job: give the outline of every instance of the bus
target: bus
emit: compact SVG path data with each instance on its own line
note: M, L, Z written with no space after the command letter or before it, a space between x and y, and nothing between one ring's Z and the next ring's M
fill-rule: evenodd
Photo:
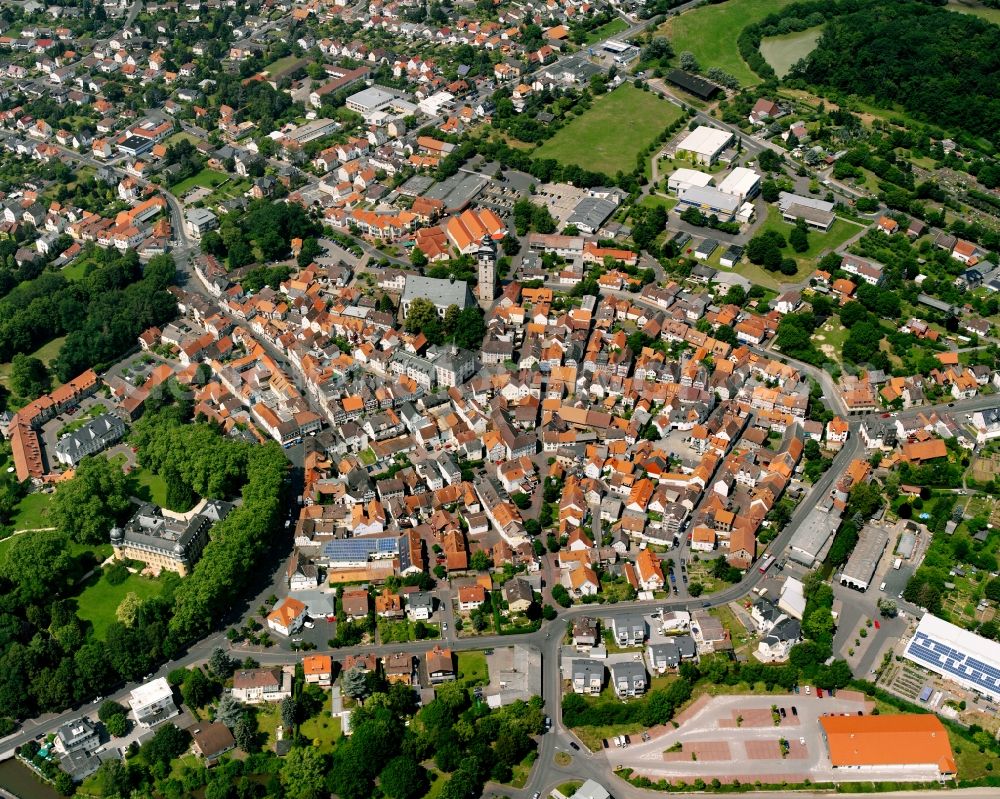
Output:
M767 555L760 561L760 565L758 567L759 572L762 574L766 573L775 561L775 557L771 555Z

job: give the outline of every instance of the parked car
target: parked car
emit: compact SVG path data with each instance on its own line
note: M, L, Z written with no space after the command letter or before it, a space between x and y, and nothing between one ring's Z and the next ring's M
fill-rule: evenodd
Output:
M570 741L570 747L578 752L580 749L579 745L574 741Z
M791 706L791 711L793 716L797 716L798 714L796 706Z
M780 715L783 719L787 717L787 711L782 706L779 710Z

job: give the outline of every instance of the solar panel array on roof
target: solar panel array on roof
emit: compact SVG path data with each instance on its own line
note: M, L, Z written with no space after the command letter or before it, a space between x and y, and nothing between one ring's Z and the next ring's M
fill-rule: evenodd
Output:
M398 538L380 538L366 537L362 538L344 539L327 542L323 548L323 556L332 562L362 562L372 559L379 559L393 557L399 553Z
M908 658L963 685L994 699L1000 698L1000 660L990 657L997 645L981 637L926 613L913 637L906 647L905 654Z

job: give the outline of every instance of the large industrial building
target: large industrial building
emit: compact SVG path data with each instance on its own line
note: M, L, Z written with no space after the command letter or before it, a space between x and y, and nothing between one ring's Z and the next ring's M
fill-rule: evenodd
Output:
M687 153L694 157L694 160L701 164L710 165L716 162L721 154L734 138L731 132L701 125L683 139L677 147L677 154Z
M738 196L743 201L751 199L759 193L761 185L761 176L752 169L744 167L735 167L718 185L718 190Z
M1000 700L1000 644L954 625L926 612L922 618L912 638L907 645L904 652L906 658L950 680L963 687L976 692L994 701Z
M855 716L822 715L819 720L824 738L828 747L831 764L835 769L876 770L891 768L906 768L907 779L912 780L940 778L954 775L956 771L955 761L946 729L935 714L911 714Z
M685 188L681 188L678 192L678 202L679 206L696 208L707 216L714 215L724 221L731 221L742 204L740 197L712 187L705 187L692 186Z
M675 170L668 178L668 190L674 192L678 192L682 189L694 187L705 187L709 186L713 183L714 179L712 175L696 170L681 167Z
M866 525L859 534L859 538L852 553L838 579L842 585L861 591L866 591L872 581L879 562L888 544L889 536L888 531L880 527Z

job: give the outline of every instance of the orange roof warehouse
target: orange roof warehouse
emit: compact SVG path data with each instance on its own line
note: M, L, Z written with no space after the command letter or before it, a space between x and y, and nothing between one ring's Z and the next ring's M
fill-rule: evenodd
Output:
M925 768L942 777L953 776L956 771L955 761L946 729L936 715L929 714L902 714L898 715L824 716L819 719L833 768L868 769L888 767L904 767Z

